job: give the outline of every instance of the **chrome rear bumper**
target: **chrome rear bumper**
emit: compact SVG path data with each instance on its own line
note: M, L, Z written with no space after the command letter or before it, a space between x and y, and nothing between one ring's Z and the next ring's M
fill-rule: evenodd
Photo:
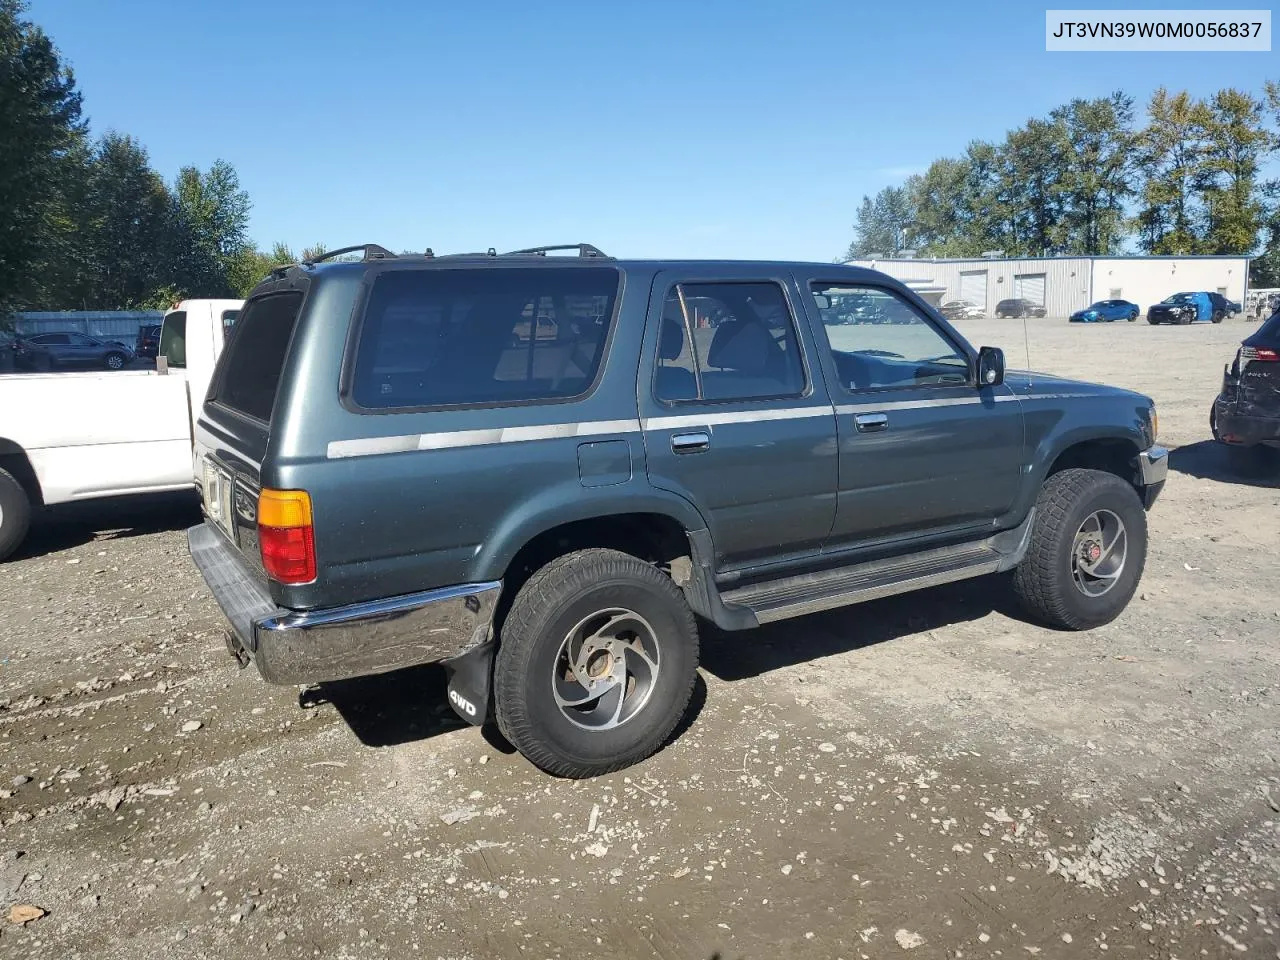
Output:
M188 529L189 552L230 624L243 657L233 648L238 658L252 660L265 681L280 684L313 683L388 672L402 667L454 659L488 642L501 582L459 585L361 603L309 611L295 611L277 607L261 581L252 575L224 537L205 523Z

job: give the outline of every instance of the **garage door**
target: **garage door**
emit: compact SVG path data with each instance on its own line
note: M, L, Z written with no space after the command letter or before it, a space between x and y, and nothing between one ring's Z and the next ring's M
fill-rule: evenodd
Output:
M1031 274L1029 275L1015 275L1015 297L1027 300L1039 306L1045 306L1045 274Z
M987 307L986 293L987 289L987 271L976 271L960 272L960 299L973 303L985 311Z

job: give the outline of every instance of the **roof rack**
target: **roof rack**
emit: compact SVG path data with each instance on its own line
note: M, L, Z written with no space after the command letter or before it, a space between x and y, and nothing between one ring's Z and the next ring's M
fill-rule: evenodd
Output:
M302 263L311 265L335 258L341 255L358 251L363 253L362 261L366 261L378 259L394 259L398 256L389 250L377 244L370 243L345 247L325 252L316 256L304 259Z
M504 253L503 256L511 256L528 255L545 257L549 252L565 250L578 250L578 256L583 259L596 258L611 259L602 251L593 245L585 243L574 244L542 246L522 249Z

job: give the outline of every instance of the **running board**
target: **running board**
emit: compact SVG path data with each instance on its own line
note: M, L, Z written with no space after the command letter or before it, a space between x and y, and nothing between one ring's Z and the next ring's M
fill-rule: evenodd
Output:
M747 608L760 624L818 612L1011 569L1020 562L1028 547L1035 511L1019 527L979 541L935 549L885 560L872 561L750 585L722 593L721 598L728 607Z

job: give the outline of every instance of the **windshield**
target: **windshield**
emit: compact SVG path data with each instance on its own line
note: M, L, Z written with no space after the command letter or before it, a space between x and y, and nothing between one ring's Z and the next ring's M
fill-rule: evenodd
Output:
M1162 302L1167 304L1182 303L1186 303L1191 301L1192 295L1188 293L1178 293L1167 298Z
M185 344L187 315L185 311L173 311L165 315L161 328L158 349L158 355L166 358L168 366L172 368L185 368L186 364Z

